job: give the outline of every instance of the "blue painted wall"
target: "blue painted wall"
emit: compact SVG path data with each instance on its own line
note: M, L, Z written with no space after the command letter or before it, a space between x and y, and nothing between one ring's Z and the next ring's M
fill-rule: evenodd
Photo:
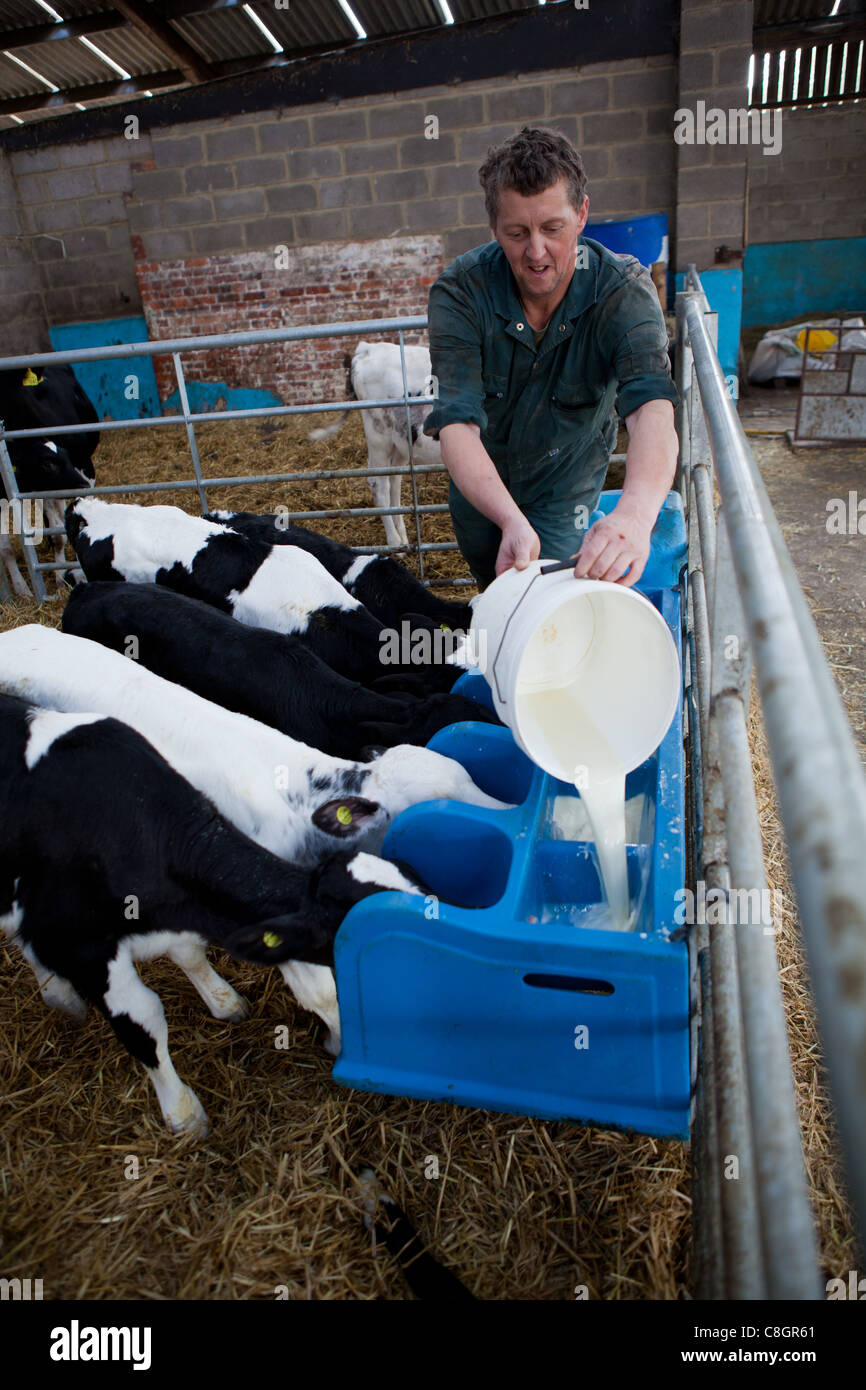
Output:
M737 369L738 348L740 335L743 294L743 272L737 267L719 267L699 271L699 276L711 309L719 314L717 350L720 362L726 374L735 374ZM683 290L684 274L676 274L676 290Z
M274 405L279 406L283 404L280 398L270 391L250 388L230 388L222 383L202 382L186 379L187 393L191 409L195 414L228 409L251 409ZM175 390L164 402L164 413L181 412L179 392Z
M821 240L759 244L747 247L744 264L743 326L778 324L808 314L828 315L836 310L863 311L866 307L866 236Z
M142 356L123 359L74 364L75 375L95 406L100 418L127 419L161 415L161 410L151 357ZM147 342L148 336L147 325L142 315L128 318L53 326L49 331L52 346L57 350L92 347L114 344ZM127 377L138 377L138 398L127 399Z

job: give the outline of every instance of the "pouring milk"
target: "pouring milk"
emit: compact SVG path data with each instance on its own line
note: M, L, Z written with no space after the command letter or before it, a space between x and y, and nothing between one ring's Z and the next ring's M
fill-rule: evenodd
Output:
M655 751L671 722L679 699L680 675L677 652L667 624L652 604L632 589L603 581L575 580L572 568L545 573L537 560L522 571L506 570L474 603L472 628L486 629L487 677L497 712L528 756L548 773L577 787L592 828L600 876L613 930L629 930L636 924L630 912L625 827L625 777Z

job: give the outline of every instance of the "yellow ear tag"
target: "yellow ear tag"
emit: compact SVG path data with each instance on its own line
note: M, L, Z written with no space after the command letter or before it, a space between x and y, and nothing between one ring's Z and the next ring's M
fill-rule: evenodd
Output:
M272 932L266 932L263 937L264 944L270 948L274 948L283 944L283 938Z
M340 806L337 811L336 814L337 819L342 825L347 826L351 824L353 818L351 812L347 806Z
M450 626L444 623L440 623L440 630L446 631L450 631L452 630Z
M40 384L44 379L43 377L39 377L34 373L32 369L28 368L22 380L22 385L27 386L34 386Z

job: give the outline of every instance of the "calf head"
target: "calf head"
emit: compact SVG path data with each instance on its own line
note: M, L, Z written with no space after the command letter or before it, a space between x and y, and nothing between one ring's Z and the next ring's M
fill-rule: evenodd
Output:
M20 492L43 492L76 490L81 492L88 491L93 485L93 481L72 463L68 450L52 441L19 441L19 448L13 444L12 457Z
M366 786L388 810L392 817L409 806L428 800L448 799L493 809L507 809L509 805L489 795L479 788L462 765L454 759L427 748L408 744L402 744L387 750L369 764L371 777Z
M365 852L344 851L333 855L310 872L304 897L297 909L289 913L242 927L228 934L222 944L229 953L240 959L275 964L295 959L323 965L332 963L334 938L346 914L355 903L377 892L398 891L424 895L429 891L408 866L384 860Z

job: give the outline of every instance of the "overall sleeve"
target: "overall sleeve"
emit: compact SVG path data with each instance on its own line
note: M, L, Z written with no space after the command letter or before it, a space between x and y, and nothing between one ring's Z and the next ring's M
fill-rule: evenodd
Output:
M617 382L616 410L621 421L649 400L668 399L675 407L681 399L671 376L665 321L649 271L635 263L622 286L613 292L606 305L600 335L603 350L610 363Z
M484 431L487 425L487 416L483 408L484 392L482 377L482 334L478 311L469 292L460 285L457 277L446 272L430 288L428 304L428 326L432 372L436 382L438 400L424 422L424 433L438 440L440 428L452 423L475 423Z

